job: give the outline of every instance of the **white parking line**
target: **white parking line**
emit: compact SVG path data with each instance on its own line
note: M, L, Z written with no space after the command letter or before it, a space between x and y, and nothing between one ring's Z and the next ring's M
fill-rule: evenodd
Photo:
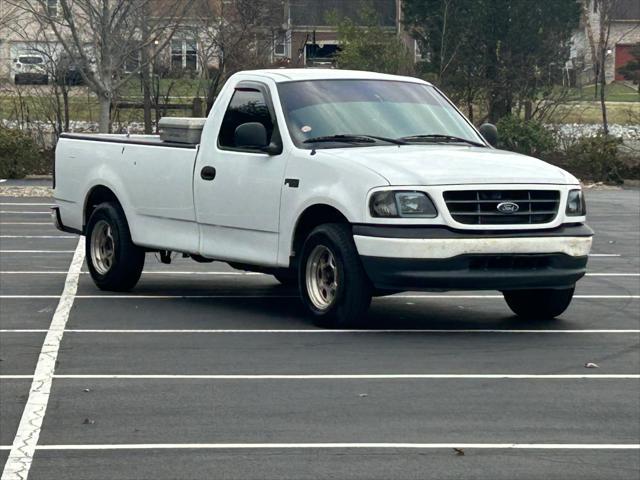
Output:
M1 212L0 210L0 214L13 214L20 215L18 214L37 215L45 215L50 216L52 212L34 211L10 211L2 210Z
M79 236L75 235L0 235L0 238L13 239L75 239Z
M169 271L143 271L143 275L153 274L172 275L201 275L224 276L268 276L270 275L256 272L201 272ZM55 274L59 275L68 273L65 271L0 271L0 274ZM88 271L79 272L84 275L89 274Z
M9 253L13 254L18 253L43 254L41 253L50 254L60 254L64 253L66 254L70 253L74 253L74 250L0 250L0 252L5 254Z
M54 374L51 378L58 379L131 380L376 380L380 379L387 380L458 379L491 379L498 380L507 379L556 380L593 379L597 380L624 379L640 379L640 374L258 374L254 375L246 374ZM33 378L29 375L0 375L0 380Z
M259 298L299 298L299 295L189 295L110 295L76 295L75 299L232 299L237 298L241 299L246 298L252 299ZM386 301L396 299L502 299L503 295L437 295L396 295L378 298L377 301ZM640 295L574 295L572 299L640 299ZM51 299L60 298L60 295L0 295L0 299Z
M0 206L38 206L49 207L53 207L56 205L53 203L47 203L27 202L0 202Z
M618 276L623 277L640 277L640 273L587 273L586 276L590 276L609 277L614 277Z
M70 265L63 292L53 317L38 359L29 394L10 453L0 480L14 480L27 478L38 440L49 398L59 347L74 299L78 284L80 270L84 261L84 238L80 237L73 258Z
M52 207L56 205L52 203L37 203L17 202L0 202L0 206L39 206Z
M224 380L322 380L326 379L347 380L388 379L640 379L640 374L351 374L274 374L252 375L215 374L209 375L169 374L147 375L125 374L106 374L84 375L62 374L53 376L57 379L201 379Z
M48 225L53 227L53 226L52 222L0 222L0 225Z
M88 444L66 445L38 445L35 450L139 450L168 449L172 450L199 449L219 450L226 449L237 450L266 449L270 450L281 449L410 449L419 450L442 449L519 449L546 450L640 450L640 444L586 444L538 443L534 444L512 443L184 443L180 444Z
M452 299L502 299L503 295L404 295L395 295L381 298L382 300L401 299L427 299L431 298ZM572 299L636 299L640 298L640 295L574 295Z
M621 257L621 255L619 254L589 254L589 257Z
M76 295L75 299L234 299L277 298L299 298L299 295ZM60 298L60 295L0 295L0 299L51 299Z
M476 333L483 334L489 333L494 334L640 334L640 329L586 329L582 330L574 329L569 330L537 329L413 329L338 329L334 330L328 329L66 329L64 333L95 334L196 334L458 334L472 334ZM46 333L47 329L0 329L0 333Z
M160 270L145 270L142 275L177 275L181 276L185 275L204 276L271 276L268 274L253 272L230 272L208 271L182 271ZM20 271L0 271L0 274L14 274L18 275L39 274L47 274L66 275L67 271L45 271L24 270ZM640 277L640 273L587 273L586 276L603 277ZM78 238L75 236L51 236L54 238ZM89 271L82 271L81 274L89 274ZM25 238L45 238L43 237L22 237ZM0 235L0 238L4 237Z

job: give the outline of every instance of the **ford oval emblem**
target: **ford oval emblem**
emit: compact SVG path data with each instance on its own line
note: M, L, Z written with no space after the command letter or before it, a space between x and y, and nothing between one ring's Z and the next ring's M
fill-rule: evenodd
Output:
M517 212L519 209L519 205L513 202L505 202L498 204L496 208L500 212L504 214L511 214Z

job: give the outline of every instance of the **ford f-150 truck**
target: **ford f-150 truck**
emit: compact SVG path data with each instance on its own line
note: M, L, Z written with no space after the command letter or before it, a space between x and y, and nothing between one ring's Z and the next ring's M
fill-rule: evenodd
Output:
M593 232L585 223L586 208L579 181L568 172L539 160L494 148L497 132L491 124L476 129L436 87L420 79L365 72L315 69L282 69L239 72L231 77L223 87L206 119L165 119L160 136L62 134L56 148L54 221L60 229L85 235L88 269L98 288L116 291L132 290L142 273L146 252L159 252L166 261L174 251L199 261L223 261L235 268L272 274L282 283L298 285L302 301L320 324L337 327L353 324L363 319L373 296L416 290L499 290L514 313L527 318L554 318L570 305L576 283L585 273Z

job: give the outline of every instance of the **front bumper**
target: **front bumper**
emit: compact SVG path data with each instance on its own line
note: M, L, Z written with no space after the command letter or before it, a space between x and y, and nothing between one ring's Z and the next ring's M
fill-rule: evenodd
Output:
M14 80L20 83L35 84L48 84L48 74L39 72L20 72L15 74Z
M539 288L565 288L573 286L585 273L588 256L591 247L593 231L584 225L575 225L552 230L502 233L498 232L478 232L470 233L441 228L408 229L399 227L354 226L354 239L366 272L376 288L383 290L504 290Z

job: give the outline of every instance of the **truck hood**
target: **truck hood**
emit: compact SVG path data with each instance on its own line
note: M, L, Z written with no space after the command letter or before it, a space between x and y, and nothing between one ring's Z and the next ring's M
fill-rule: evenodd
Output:
M559 168L537 159L519 154L495 149L450 145L410 145L402 146L328 149L317 151L340 159L346 162L356 162L382 176L392 185L438 185L517 183L535 184L579 184L578 180L570 174Z

